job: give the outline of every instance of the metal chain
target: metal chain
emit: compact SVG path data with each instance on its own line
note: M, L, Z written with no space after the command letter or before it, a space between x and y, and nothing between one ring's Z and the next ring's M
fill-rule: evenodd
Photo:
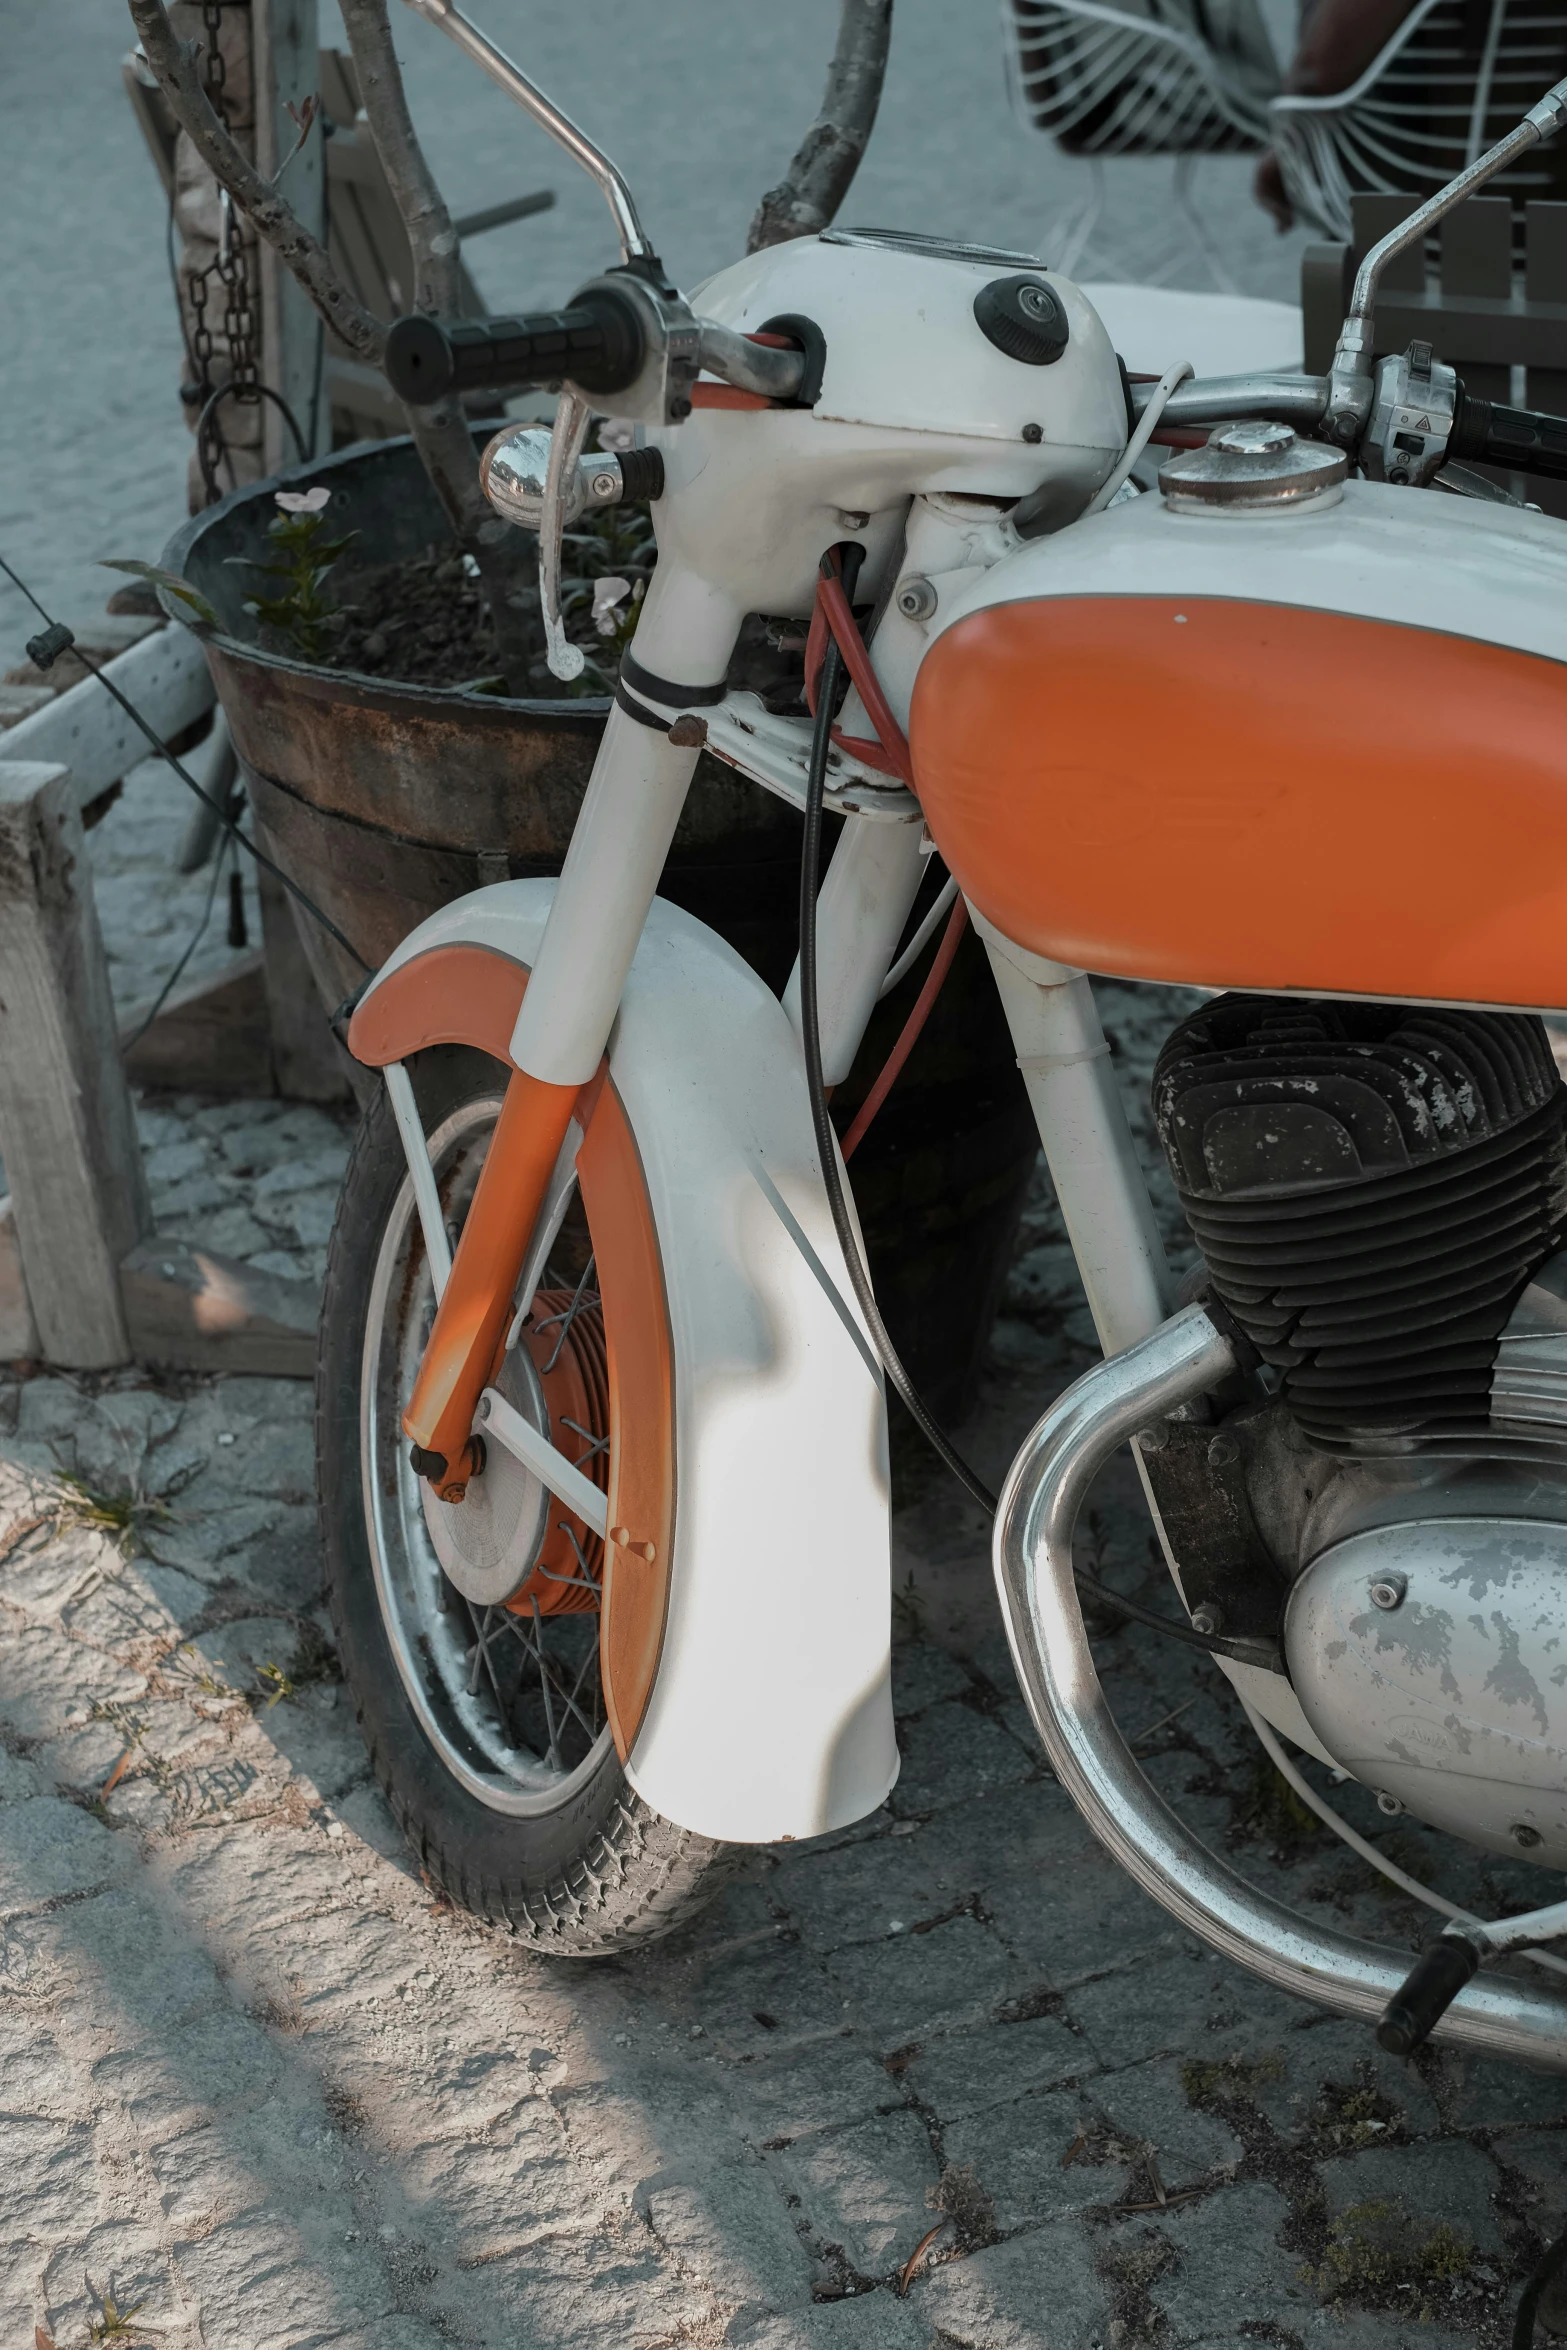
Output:
M217 256L204 270L186 269L186 283L193 320L190 347L196 378L193 403L203 419L202 432L213 444L203 463L209 482L224 451L223 435L214 410L213 364L218 351L211 318L213 279L224 289L221 331L229 362L228 396L245 405L255 405L259 397L258 329L247 250L228 191L220 189L220 229ZM202 20L204 35L203 77L206 95L224 127L229 128L225 94L227 71L221 43L224 0L202 0Z

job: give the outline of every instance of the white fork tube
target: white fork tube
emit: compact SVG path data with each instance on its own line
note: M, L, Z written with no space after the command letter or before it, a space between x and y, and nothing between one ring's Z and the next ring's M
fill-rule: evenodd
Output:
M1089 981L1083 973L1029 954L1004 939L970 911L984 937L1062 1214L1105 1355L1117 1354L1152 1332L1169 1314L1169 1273L1146 1184L1119 1095Z
M818 987L824 1081L835 1086L847 1077L916 896L924 863L920 853L922 826L851 817L846 820L817 901ZM797 959L783 998L784 1010L798 1034L801 1030L799 964Z
M592 1077L606 1046L629 971L699 756L698 748L673 744L665 731L632 718L618 704L612 708L510 1044L511 1058L527 1075L554 1085L580 1085ZM707 584L673 568L658 572L635 640L636 658L651 674L693 687L722 681L738 630L739 614Z

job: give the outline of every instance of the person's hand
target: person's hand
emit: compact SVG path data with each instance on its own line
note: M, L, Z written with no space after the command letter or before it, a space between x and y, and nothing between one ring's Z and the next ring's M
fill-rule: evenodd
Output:
M1284 233L1294 225L1293 207L1285 184L1279 159L1276 153L1270 150L1258 164L1253 181L1254 199L1271 214L1280 233Z

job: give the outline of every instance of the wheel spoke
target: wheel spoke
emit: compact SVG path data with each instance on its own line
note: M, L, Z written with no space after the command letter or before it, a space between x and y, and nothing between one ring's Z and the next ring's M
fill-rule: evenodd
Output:
M550 1697L550 1673L543 1646L543 1625L536 1596L532 1602L541 1696L544 1707L548 1737L547 1761L557 1770L560 1766L558 1739Z
M508 1613L507 1620L528 1658L538 1667L542 1684L553 1662L544 1650L541 1642L531 1638L522 1619ZM590 1738L597 1736L597 1730L584 1715L573 1694L568 1694L560 1681L551 1675L548 1685L555 1698L560 1700ZM596 1662L596 1643L585 1663L590 1665ZM537 1618L537 1602L533 1604Z
M381 1604L399 1645L399 1659L423 1730L456 1778L499 1811L549 1810L601 1752L605 1739L597 1637L603 1578L582 1528L541 1514L548 1550L534 1558L524 1597L509 1604L469 1600L463 1592L471 1540L457 1513L436 1513L410 1470L399 1424L434 1322L435 1303L421 1231L411 1209L386 1227L375 1272L367 1338L375 1366L372 1527ZM549 1246L539 1288L556 1292L532 1301L551 1312L527 1323L536 1367L567 1371L585 1340L596 1363L604 1342L591 1320L602 1312L590 1231L579 1213L563 1246ZM455 1241L464 1227L500 1104L488 1097L463 1104L427 1137L445 1222ZM591 1474L612 1448L603 1428L600 1374L574 1396L575 1420L556 1414L558 1440L574 1440L576 1465Z
M592 1432L568 1416L561 1414L561 1424L586 1441L586 1449L576 1457L573 1465L579 1467L597 1455L608 1450L609 1440L607 1436L595 1437Z
M548 1317L534 1326L540 1330L551 1327L558 1321L560 1326L555 1346L548 1362L541 1367L541 1376L547 1376L555 1367L574 1320L585 1303L597 1305L599 1300L596 1292L585 1298L587 1287L595 1268L596 1258L590 1256L576 1287L569 1306L562 1315Z

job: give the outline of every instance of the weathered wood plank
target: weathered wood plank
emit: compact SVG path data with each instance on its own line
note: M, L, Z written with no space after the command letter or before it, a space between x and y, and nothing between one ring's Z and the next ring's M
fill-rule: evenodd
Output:
M145 737L95 677L88 677L0 736L0 762L63 765L70 769L78 806L85 805L151 753ZM115 683L166 741L188 728L213 704L214 692L199 640L186 628L172 625L142 639L106 666Z
M150 1205L132 1108L118 1048L115 1018L75 790L65 767L0 761L0 1144L13 1201L25 1277L44 1357L67 1368L100 1369L123 1363L131 1352L120 1296L119 1265L151 1228Z
M140 1034L147 1009L141 1006L121 1019L120 1036L127 1074L136 1084L224 1096L263 1098L275 1092L269 1014L260 949L241 955L220 971L176 988L144 1034Z
M253 0L250 8L255 99L255 154L260 171L271 180L286 163L285 193L295 215L318 239L325 229L324 127L318 123L298 149L297 111L320 91L319 39L316 0ZM263 438L266 471L274 472L317 453L326 421L325 403L316 397L322 327L308 296L265 241L258 244L262 321L261 354L263 380L281 396L308 442L314 417L316 446L300 451L280 410L271 402L264 403Z
M0 1362L37 1356L41 1347L26 1288L11 1196L0 1196Z
M320 1296L315 1282L282 1278L213 1251L164 1238L149 1238L132 1251L121 1272L125 1311L136 1358L153 1366L182 1370L307 1378L313 1375Z

